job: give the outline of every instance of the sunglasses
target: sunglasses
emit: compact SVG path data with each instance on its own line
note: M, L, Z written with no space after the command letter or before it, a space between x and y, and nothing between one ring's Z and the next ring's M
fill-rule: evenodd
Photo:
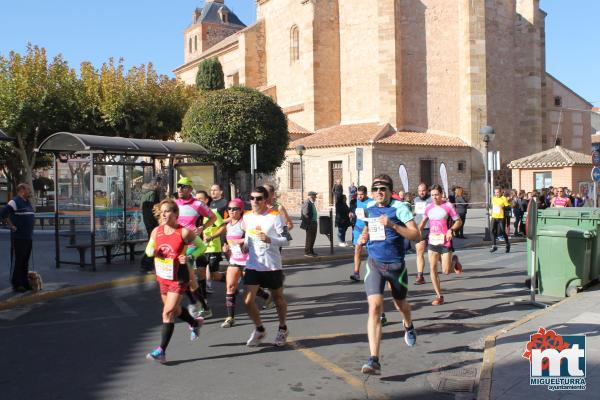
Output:
M240 211L240 208L238 207L228 207L228 210L231 211Z
M188 185L177 185L177 188L185 189L189 189L192 187Z
M384 186L375 186L371 188L372 193L373 192L384 192L384 193L388 191L388 187Z
M251 201L255 201L259 202L264 200L264 197L262 196L250 196L250 199Z

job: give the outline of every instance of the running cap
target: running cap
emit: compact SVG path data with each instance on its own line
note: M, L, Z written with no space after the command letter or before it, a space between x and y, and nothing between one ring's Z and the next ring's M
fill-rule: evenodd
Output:
M182 177L178 180L177 185L193 186L193 183L191 179L187 177Z

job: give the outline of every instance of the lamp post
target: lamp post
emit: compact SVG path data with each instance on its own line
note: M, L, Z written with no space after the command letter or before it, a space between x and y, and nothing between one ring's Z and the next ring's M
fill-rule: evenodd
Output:
M494 129L490 126L483 126L479 132L485 144L484 162L485 170L485 192L487 227L484 237L484 241L491 241L491 232L490 207L490 190L488 176L489 167L488 162L488 150L489 142L493 139L495 134Z
M300 159L300 164L301 184L301 199L300 203L304 202L304 187L303 178L304 180L303 173L303 161L302 157L305 152L306 149L304 145L300 144L298 144L295 148L296 153L299 155Z

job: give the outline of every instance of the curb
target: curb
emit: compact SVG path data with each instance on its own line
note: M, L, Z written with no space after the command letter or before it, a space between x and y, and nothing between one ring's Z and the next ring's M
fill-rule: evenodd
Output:
M546 308L529 314L504 328L500 329L489 335L485 339L484 350L481 371L478 386L477 400L491 400L492 380L493 365L495 356L495 347L497 337L514 329L528 322L537 317L553 310L559 306L575 299L581 294L579 292L575 295L564 299Z
M0 311L12 308L18 306L31 304L63 297L85 293L105 289L143 283L156 280L153 274L151 275L144 275L134 276L79 286L63 288L47 292L41 292L30 294L15 298L11 298L0 302ZM328 255L318 256L313 258L299 257L284 259L283 265L291 265L310 264L322 262L346 260L352 260L354 257L354 253L346 253L348 254ZM483 247L489 245L489 242L480 242L472 243L456 249L459 250L469 248ZM515 239L510 243L515 243L524 241L524 239ZM361 259L365 258L366 254L362 253Z

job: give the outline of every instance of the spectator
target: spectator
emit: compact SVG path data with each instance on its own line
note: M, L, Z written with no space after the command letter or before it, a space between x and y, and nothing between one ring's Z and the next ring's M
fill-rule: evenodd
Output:
M455 188L454 193L455 207L458 214L460 218L462 223L460 228L458 229L456 237L463 239L467 239L464 235L464 227L467 214L467 210L469 206L466 199L464 195L464 189L460 186Z
M154 206L160 202L160 187L161 177L155 177L152 182L143 184L142 189L142 195L140 201L141 202L142 214L144 225L147 232L147 237L150 238L152 231L159 225L157 219L155 218L153 210ZM148 257L144 254L141 259L140 272L143 273L148 273L154 270L154 262L152 257Z
M339 200L335 205L336 216L335 217L335 225L338 229L338 239L340 247L346 247L348 246L345 240L345 235L348 228L351 224L350 217L350 210L346 202L347 200L345 195L342 195Z
M524 217L527 211L528 205L528 201L525 197L526 195L524 190L520 190L515 201L515 206L513 212L515 217L514 228L514 232L515 236L525 236L525 221Z
M355 199L356 199L357 195L357 188L354 182L353 181L349 187L348 186L349 198L350 202Z
M28 184L24 183L20 183L17 187L17 195L2 208L0 210L0 219L5 219L11 231L11 240L12 246L11 251L14 256L14 264L11 277L11 283L14 292L24 292L32 289L28 281L28 264L32 249L32 239L35 220L35 211L29 200L31 190Z
M340 179L336 179L332 189L333 200L333 204L336 204L343 193L343 186L341 185L341 181Z
M301 223L300 228L306 230L305 250L304 251L306 257L314 257L318 256L314 251L314 243L316 238L318 223L318 212L315 204L317 195L317 193L309 190L307 198L302 205L301 212Z

